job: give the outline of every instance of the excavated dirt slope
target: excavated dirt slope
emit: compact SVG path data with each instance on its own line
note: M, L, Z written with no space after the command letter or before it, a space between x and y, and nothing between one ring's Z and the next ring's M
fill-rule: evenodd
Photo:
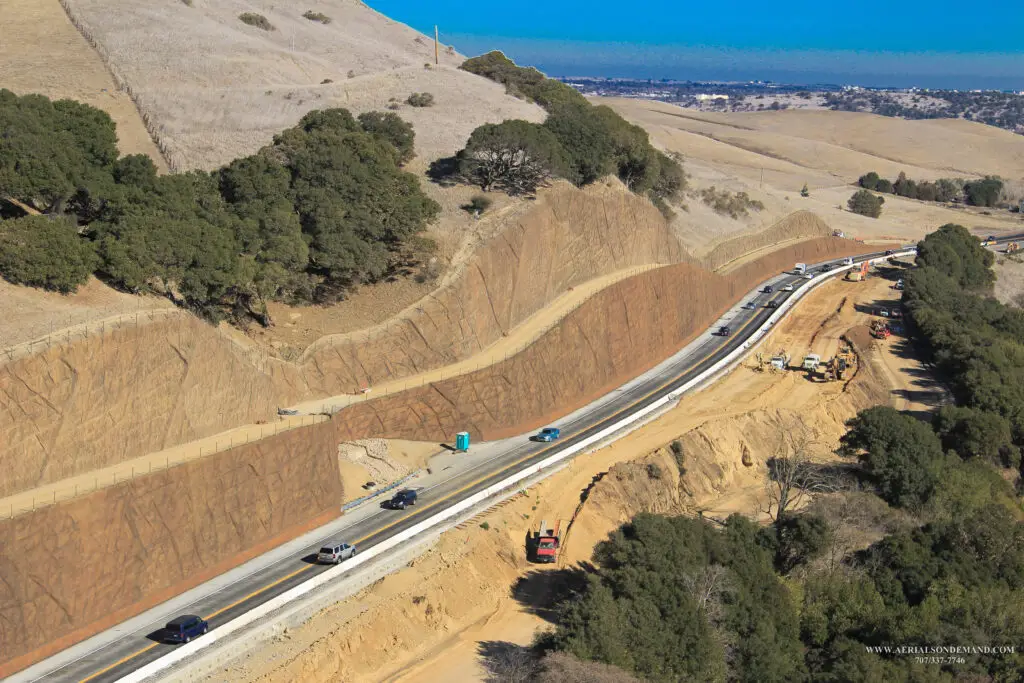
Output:
M838 346L840 334L854 337L862 362L849 382L812 383L797 372L770 374L740 368L709 389L684 398L676 409L610 446L582 457L512 502L446 533L436 547L405 568L345 601L329 606L300 627L288 629L269 643L238 643L236 660L223 664L232 651L217 654L217 675L225 680L275 683L288 681L383 680L410 682L487 680L481 663L487 642L529 644L535 631L551 627L546 613L559 570L591 559L594 544L639 511L694 515L699 508L715 518L734 512L754 514L780 424L805 427L818 439L817 454L826 456L844 430L843 422L864 407L886 402L897 387L888 384L874 361L879 342L873 342L862 325L868 317L854 307L886 293L885 286L869 288L842 282L826 285L809 297L766 341L765 350L785 346L796 355L810 349L823 353ZM524 561L523 535L538 519L572 521L558 566L538 567ZM684 474L667 446L677 438L684 444ZM172 676L171 683L203 680L199 670ZM919 377L921 368L915 361L903 359L910 377Z
M420 440L445 440L462 430L470 431L475 439L497 439L540 426L551 418L569 413L660 362L701 332L738 298L767 277L799 262L814 262L864 251L864 246L847 240L823 238L793 245L746 264L724 277L685 263L654 270L617 282L583 304L532 346L509 360L470 374L346 408L331 421L314 428L336 429L347 439L380 436ZM565 362L568 350L572 350L572 363Z
M684 256L655 207L613 183L579 190L565 184L542 194L533 208L478 249L460 276L373 334L321 339L298 364L279 361L258 348L243 348L209 326L186 314L126 320L121 325L0 366L0 495L8 494L214 434L238 425L271 418L276 408L307 399L357 391L361 387L450 364L486 347L570 287L604 274L636 265L679 262Z
M711 322L726 305L768 275L800 260L812 262L859 251L861 244L827 238L795 245L740 267L725 278L686 263L664 267L621 281L591 298L525 352L504 363L450 381L351 407L328 422L289 432L0 523L0 574L6 579L0 598L0 650L14 658L51 640L65 645L198 581L258 551L290 526L312 524L342 498L337 461L338 443L383 435L434 441L449 437L458 428L471 428L479 439L521 432L554 415L563 415L663 359ZM81 583L82 577L109 592L89 593ZM168 507L181 517L164 518ZM263 472L255 462L267 460ZM267 507L248 509L258 501Z
M222 572L339 514L343 495L335 441L328 434L294 431L122 484L0 523L0 672L1 677L102 630Z

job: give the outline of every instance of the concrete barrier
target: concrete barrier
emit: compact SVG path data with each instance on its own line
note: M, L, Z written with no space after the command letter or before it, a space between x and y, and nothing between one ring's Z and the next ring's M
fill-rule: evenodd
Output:
M147 664L119 680L126 683L141 682L232 635L290 603L366 563L427 530L444 522L551 466L575 455L656 411L735 364L773 328L775 324L804 296L824 282L859 265L862 261L852 266L842 266L809 280L792 294L746 341L706 370L677 389L581 441L484 489L422 521L348 560L279 595L210 632L202 638L181 646L161 658ZM893 257L912 255L916 250L909 249L887 256L869 259L870 263L883 262Z

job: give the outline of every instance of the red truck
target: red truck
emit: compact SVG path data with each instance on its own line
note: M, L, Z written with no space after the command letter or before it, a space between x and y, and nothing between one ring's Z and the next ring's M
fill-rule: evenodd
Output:
M559 520L549 529L546 521L541 521L538 527L531 533L533 561L540 563L551 563L556 562L560 546L561 534L561 521Z

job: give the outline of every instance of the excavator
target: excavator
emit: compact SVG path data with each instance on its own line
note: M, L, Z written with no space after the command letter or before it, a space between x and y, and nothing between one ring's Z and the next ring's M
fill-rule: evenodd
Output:
M1006 248L1006 252L1005 253L1009 254L1013 254L1019 251L1020 247L1018 242L1014 241L1009 243Z

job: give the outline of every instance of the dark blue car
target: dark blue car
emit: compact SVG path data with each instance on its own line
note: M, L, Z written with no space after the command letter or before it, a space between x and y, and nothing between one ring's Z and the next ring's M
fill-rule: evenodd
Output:
M548 427L542 429L535 437L536 440L542 442L548 442L556 440L560 437L560 429L552 427Z
M184 615L176 618L165 625L165 641L173 643L188 643L194 638L207 633L208 629L208 623L200 617L195 615Z

